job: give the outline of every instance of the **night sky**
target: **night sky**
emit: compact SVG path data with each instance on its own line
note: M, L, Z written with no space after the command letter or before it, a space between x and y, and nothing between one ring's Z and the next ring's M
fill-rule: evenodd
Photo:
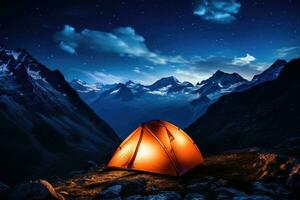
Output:
M91 82L99 81L104 83L123 82L132 80L148 84L161 77L174 75L181 81L187 80L195 83L210 76L218 69L228 72L237 72L249 79L267 67L278 58L290 59L300 56L300 0L201 0L197 1L185 0L162 0L116 1L112 0L92 1L63 1L59 0L43 1L1 1L0 5L0 44L10 48L24 48L48 68L61 70L68 80L76 78Z

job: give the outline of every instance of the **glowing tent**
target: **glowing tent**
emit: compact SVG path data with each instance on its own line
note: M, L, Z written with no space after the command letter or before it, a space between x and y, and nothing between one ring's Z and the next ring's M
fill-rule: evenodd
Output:
M171 123L159 120L154 120L141 125L128 136L117 149L113 156L108 164L108 167L118 168L122 168L145 171L176 176L180 176L189 170L203 163L203 158L197 146L186 133Z

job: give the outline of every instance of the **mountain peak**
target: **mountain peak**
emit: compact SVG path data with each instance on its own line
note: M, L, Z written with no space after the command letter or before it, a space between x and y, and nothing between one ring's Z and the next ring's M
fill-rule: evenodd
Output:
M176 77L172 76L167 76L169 77L164 77L159 80L166 80L175 82L179 82L179 81Z
M178 85L180 83L174 76L170 76L168 77L164 77L158 80L150 86L152 90L153 89L157 89L163 87L165 87L169 85L173 85L171 86Z
M283 65L287 64L287 61L283 59L278 59L271 65Z
M124 83L126 84L123 85L129 86L133 86L137 84L139 84L134 82L135 81L130 80Z
M221 71L222 70L218 70L212 75L223 75L228 74L228 73Z
M235 72L233 73L229 73L219 70L217 70L212 76L212 77L216 77L231 76L238 76L242 78L239 74Z

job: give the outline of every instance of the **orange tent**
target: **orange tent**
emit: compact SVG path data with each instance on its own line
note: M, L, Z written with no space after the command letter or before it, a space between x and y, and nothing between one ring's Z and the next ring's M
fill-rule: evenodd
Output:
M200 151L190 137L183 131L171 123L159 120L154 120L141 125L128 136L117 149L113 156L108 164L108 167L132 169L137 170L145 171L174 176L180 176L189 170L203 163L203 158Z

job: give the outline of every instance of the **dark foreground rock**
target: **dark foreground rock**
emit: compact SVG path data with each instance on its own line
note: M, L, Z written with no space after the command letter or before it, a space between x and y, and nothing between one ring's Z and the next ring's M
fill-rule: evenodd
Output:
M25 183L12 188L10 194L6 194L8 199L17 200L65 200L65 199L61 194L57 193L53 187L48 181L44 180L33 181L35 182Z

